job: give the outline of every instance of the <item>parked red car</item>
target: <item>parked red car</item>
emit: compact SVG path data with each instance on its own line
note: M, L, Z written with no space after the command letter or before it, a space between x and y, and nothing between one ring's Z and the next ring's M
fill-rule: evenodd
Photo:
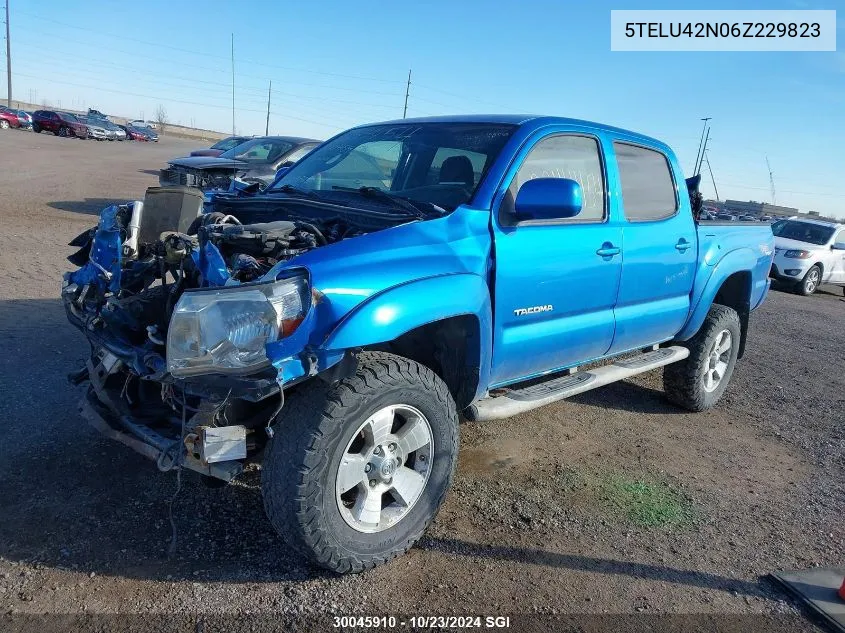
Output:
M118 125L126 134L127 140L140 141L148 141L149 139L145 134L133 127L128 125Z
M33 113L33 131L37 133L45 130L64 137L75 137L87 139L88 135L88 129L86 125L78 120L75 116L69 113L44 110L38 110Z
M7 129L11 127L20 127L20 121L16 112L11 111L7 108L0 106L0 129Z

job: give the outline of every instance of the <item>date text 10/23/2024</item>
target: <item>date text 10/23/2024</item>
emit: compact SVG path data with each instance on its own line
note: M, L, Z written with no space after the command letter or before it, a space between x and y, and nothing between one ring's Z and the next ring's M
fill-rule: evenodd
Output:
M332 627L340 629L391 629L395 628L422 629L482 629L506 629L511 627L511 616L486 616L470 615L466 616L416 615L403 617L395 616L333 616Z

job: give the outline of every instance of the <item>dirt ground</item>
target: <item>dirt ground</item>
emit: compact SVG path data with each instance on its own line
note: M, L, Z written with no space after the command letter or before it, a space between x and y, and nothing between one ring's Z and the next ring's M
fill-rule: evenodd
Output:
M699 414L684 413L663 401L659 371L504 421L463 425L459 465L454 488L428 535L406 557L359 576L337 577L309 566L273 532L263 513L255 471L236 485L210 490L188 474L172 507L179 545L175 557L166 557L171 534L168 510L177 480L121 445L102 439L75 412L81 389L68 385L64 376L81 365L88 351L82 335L67 323L58 296L70 239L95 223L97 211L108 204L142 196L166 160L194 148L190 142L165 138L159 144L99 143L12 131L0 134L0 384L3 439L0 443L0 613L359 614L469 613L492 614L702 614L716 620L727 613L791 617L802 612L764 575L776 570L843 564L845 549L845 439L842 413L845 403L845 306L841 288L826 287L810 298L775 290L752 319L749 346L724 399L715 410ZM810 622L796 618L794 629L817 630Z

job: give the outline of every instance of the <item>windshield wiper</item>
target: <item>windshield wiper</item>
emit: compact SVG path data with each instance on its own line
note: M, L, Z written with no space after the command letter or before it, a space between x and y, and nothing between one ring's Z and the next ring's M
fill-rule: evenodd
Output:
M433 211L438 217L447 214L446 210L432 203L424 202L415 200L386 191L377 187L365 186L357 188L338 186L332 186L333 190L345 191L358 193L363 196L393 202L396 207L405 210L418 219L424 220L431 216Z
M277 188L272 189L271 191L280 191L284 193L301 196L317 200L321 200L323 199L312 190L306 190L300 189L289 184L285 184Z

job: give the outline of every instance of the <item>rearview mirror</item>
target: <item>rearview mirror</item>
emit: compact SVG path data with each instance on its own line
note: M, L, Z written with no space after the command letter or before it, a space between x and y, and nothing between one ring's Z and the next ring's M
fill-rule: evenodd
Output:
M845 242L837 242L832 245L832 250L841 250L845 251Z
M571 218L576 216L582 211L582 189L579 183L573 180L564 178L537 178L525 182L518 191L515 202L515 211L520 220L549 220Z

